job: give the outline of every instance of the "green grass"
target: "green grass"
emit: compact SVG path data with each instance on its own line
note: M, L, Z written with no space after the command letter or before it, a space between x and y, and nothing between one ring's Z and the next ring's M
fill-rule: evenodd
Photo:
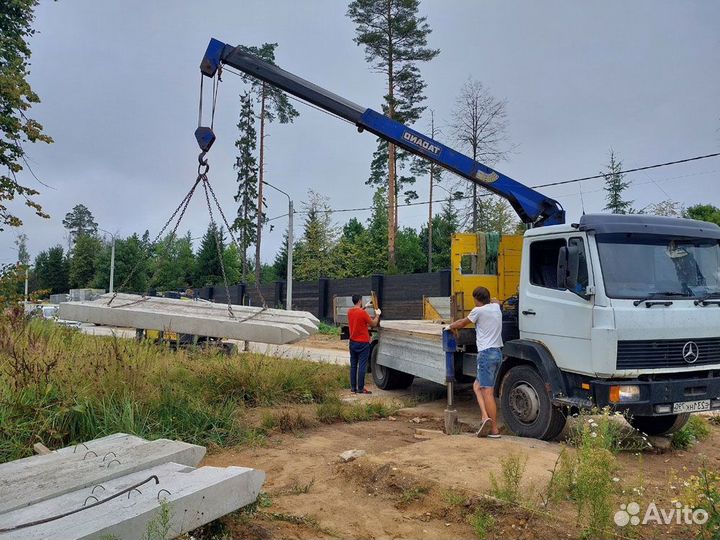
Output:
M494 518L483 508L477 508L473 514L471 514L468 520L474 531L478 539L482 540L486 538L488 533L493 526L495 522Z
M176 351L147 343L90 336L43 321L26 322L5 317L0 320L0 463L30 455L34 442L42 442L52 449L118 432L130 433L147 438L175 438L202 445L227 445L258 442L272 426L254 425L247 420L246 409L263 406L280 406L297 403L322 405L337 402L337 392L348 385L346 369L340 366L249 354L226 357L215 351ZM272 420L282 430L294 431L306 427L304 418L288 413ZM374 416L374 409L364 411L348 415Z
M451 489L447 489L443 494L443 498L446 503L451 506L460 506L464 504L467 499L466 495L460 492Z
M426 496L430 492L430 488L426 486L414 486L403 490L400 495L400 501L405 504L408 504L413 501L420 500Z
M371 401L363 403L345 403L341 401L336 397L332 397L327 399L322 403L318 405L316 411L317 417L320 422L329 424L339 422L352 422L373 420L390 416L394 414L403 405L396 403L388 403L376 401Z
M337 326L328 324L324 322L320 322L318 328L318 333L325 335L340 336L340 328Z
M671 443L673 448L678 449L685 449L689 448L698 442L707 438L710 434L710 427L708 421L703 417L696 415L691 415L686 425L672 434Z

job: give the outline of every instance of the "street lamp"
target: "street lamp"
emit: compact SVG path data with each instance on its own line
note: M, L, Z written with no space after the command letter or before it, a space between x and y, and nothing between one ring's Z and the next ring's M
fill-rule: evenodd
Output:
M99 230L104 232L110 235L112 239L111 248L111 257L110 274L109 289L109 293L114 293L114 277L115 255L115 245L116 235L102 228L98 227Z
M293 259L293 216L294 212L293 207L293 202L289 194L264 180L262 183L274 189L287 197L289 208L288 214L289 218L288 223L287 254L287 266L286 289L286 309L291 310L292 308L292 293Z

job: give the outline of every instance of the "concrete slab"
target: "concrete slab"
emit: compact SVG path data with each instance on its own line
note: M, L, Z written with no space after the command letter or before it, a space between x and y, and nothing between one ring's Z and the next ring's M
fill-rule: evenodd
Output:
M7 470L0 469L0 513L20 508L90 486L171 461L188 466L196 466L206 454L204 447L177 441L160 439L150 442L146 441L112 451L115 455L102 452L95 457L94 453L83 452L84 459L78 459L79 453L73 453L66 449L58 453L28 458L19 466L8 465ZM92 448L94 442L89 442L88 447Z
M147 443L148 441L139 437L122 433L118 433L84 443L59 449L45 455L35 455L0 464L0 487L3 479L19 479L31 472L33 466L47 466L53 463L61 463L66 466L73 462L84 461L86 454L89 458L94 454L102 458L109 452L117 453L138 445Z
M160 482L149 481L127 495L123 494L116 498L57 520L0 534L1 540L33 540L61 538L68 540L98 538L134 539L147 537L160 538L174 538L255 501L265 478L264 472L241 467L216 468L204 467L197 469L174 463L166 463L104 482L101 488L95 486L78 489L57 497L0 515L0 530L44 519L82 508L89 496L97 497L100 501L148 479L155 474ZM161 500L167 509L167 520L162 519ZM87 504L95 503L92 497Z
M228 338L274 344L284 344L296 342L317 332L319 320L308 312L292 311L246 306L233 306L234 319L228 316L227 305L198 301L190 301L123 294L119 294L109 303L113 295L107 294L96 300L87 302L68 302L60 304L59 317L63 319L113 326L161 330L221 338Z

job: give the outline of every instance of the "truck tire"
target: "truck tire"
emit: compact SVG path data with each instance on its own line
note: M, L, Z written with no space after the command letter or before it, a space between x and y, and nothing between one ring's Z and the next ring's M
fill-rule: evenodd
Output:
M378 347L373 345L370 357L371 371L374 384L379 388L385 390L404 389L411 385L414 379L414 375L409 374L384 366L378 365L377 361Z
M542 438L544 440L554 440L561 434L565 427L567 421L565 411L553 405L551 422L548 430Z
M674 433L683 427L689 419L690 413L677 414L661 416L636 416L629 418L629 423L635 428L648 435L662 435Z
M512 432L520 436L547 440L555 437L563 430L565 423L565 416L561 410L553 406L545 387L545 383L535 369L526 365L519 365L511 368L506 374L502 382L501 397L501 408L505 423Z

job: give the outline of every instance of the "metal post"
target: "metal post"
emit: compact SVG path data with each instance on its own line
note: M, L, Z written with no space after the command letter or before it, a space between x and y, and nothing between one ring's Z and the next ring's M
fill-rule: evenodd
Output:
M449 435L457 433L458 414L454 404L454 392L455 374L454 363L457 350L457 342L455 334L450 330L444 329L442 333L442 343L446 358L446 365L447 405L445 412L445 433Z
M114 277L115 255L115 237L113 234L112 238L111 253L110 280L109 285L109 292L112 293L114 292Z
M280 189L266 181L262 179L262 183L274 189L287 197L289 205L288 237L287 254L287 274L286 278L287 282L286 291L286 302L285 309L289 310L292 309L292 287L293 265L293 216L294 212L293 207L293 202L288 193Z
M28 302L28 283L29 271L29 267L30 266L26 265L25 269L25 273L24 294L24 302L26 306Z
M99 230L105 233L110 235L112 239L111 250L110 272L109 289L109 293L114 293L114 277L115 255L115 247L116 237L117 233L113 233L105 229L98 227Z
M293 216L294 212L293 205L293 201L289 198L289 216L287 242L287 274L286 297L286 309L291 311L292 307L293 270L293 246L294 242L293 237Z

